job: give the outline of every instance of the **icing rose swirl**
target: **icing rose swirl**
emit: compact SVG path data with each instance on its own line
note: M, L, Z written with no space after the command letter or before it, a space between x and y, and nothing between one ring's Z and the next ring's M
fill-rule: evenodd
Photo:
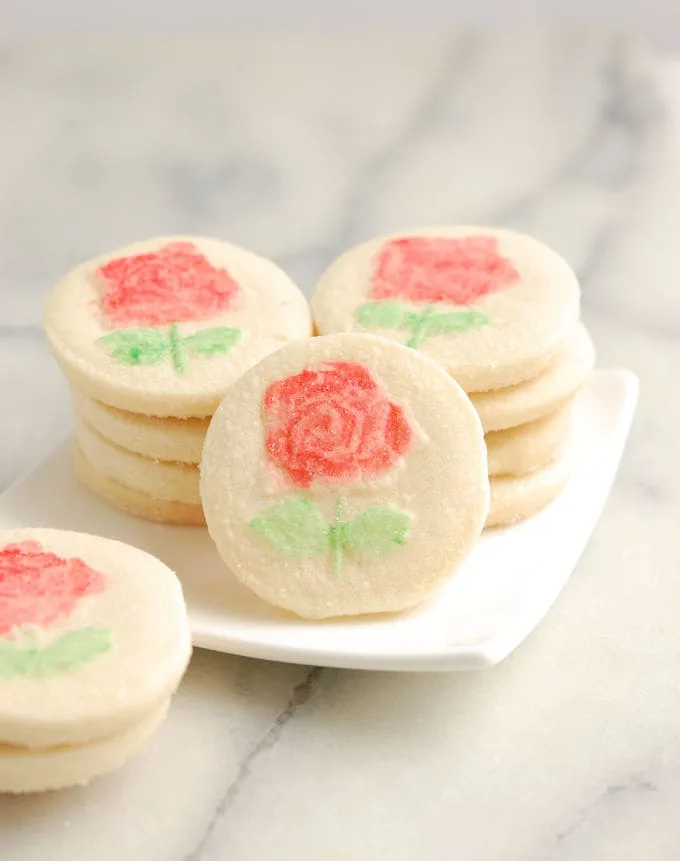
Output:
M49 626L58 619L66 617L72 613L77 603L83 596L103 591L105 576L91 568L83 561L77 558L66 559L44 549L37 541L25 541L5 546L0 552L0 635L8 634L14 627L26 624Z
M402 409L387 398L367 369L358 364L340 361L329 363L316 370L308 369L270 385L264 397L264 410L267 427L266 449L271 462L284 472L295 486L307 488L314 482L346 482L359 479L365 474L376 474L392 466L408 449L412 440L412 432Z
M229 309L238 290L238 284L225 269L217 268L189 242L173 242L151 252L112 259L97 270L96 276L103 286L98 305L101 313L111 326L116 328L134 325L159 326L172 323L205 320L219 315Z
M448 302L457 305L470 305L481 297L517 282L520 276L510 259L499 254L497 238L490 236L475 236L457 237L406 237L386 242L376 257L370 292L373 299L381 300L398 298L418 303Z

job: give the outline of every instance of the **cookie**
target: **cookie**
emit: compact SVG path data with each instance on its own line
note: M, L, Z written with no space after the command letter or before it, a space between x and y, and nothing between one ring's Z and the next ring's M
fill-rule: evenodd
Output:
M555 460L563 453L569 442L572 425L573 406L570 402L552 414L525 425L501 431L491 432L486 435L489 476L522 475L543 467Z
M147 717L121 732L111 736L77 745L59 745L49 748L31 748L0 744L0 792L15 794L59 789L70 786L87 784L95 777L118 769L133 755L141 749L162 723L167 712L167 703Z
M549 367L539 375L518 385L481 393L472 393L470 397L479 414L486 432L500 430L528 423L552 413L576 394L594 367L595 359L595 347L583 324L577 324L570 332L559 355Z
M136 243L83 263L67 274L51 293L45 309L44 328L53 351L70 383L89 397L120 409L159 417L204 418L211 415L229 385L263 357L288 342L311 335L311 322L306 300L291 280L273 263L239 247L214 239L174 236Z
M123 411L92 399L79 392L72 391L75 414L85 419L100 435L120 447L148 458L165 461L172 461L197 465L200 461L202 448L210 419L186 419L162 418Z
M490 484L491 496L490 507L486 525L489 527L513 524L525 519L541 510L557 497L564 487L569 477L569 456L563 456L544 467L531 473L521 476L499 476L491 478Z
M133 490L139 491L156 499L193 505L200 505L199 482L199 471L197 466L183 463L157 461L126 450L107 440L82 418L78 418L75 424L75 438L78 446L88 461L96 466L98 472Z
M73 452L74 470L81 483L97 495L128 514L144 519L160 523L190 526L205 526L205 520L202 505L157 499L140 491L125 486L114 479L101 474L76 445Z
M569 330L579 319L580 289L573 271L561 257L534 238L508 230L468 226L419 229L371 240L342 254L318 281L311 303L314 321L319 333L362 331L377 334L423 352L443 366L467 392L484 391L517 384L538 375L556 358Z
M292 344L265 359L231 387L212 420L205 442L201 467L201 491L208 528L223 558L236 577L264 600L309 619L404 610L419 603L438 585L452 575L476 543L488 511L488 486L486 453L480 421L465 393L440 366L415 351L371 335L339 334Z
M181 586L173 572L153 556L119 542L77 533L46 529L21 529L0 533L0 791L15 792L35 791L86 782L95 775L118 766L146 740L162 720L171 697L180 682L191 653L191 641Z

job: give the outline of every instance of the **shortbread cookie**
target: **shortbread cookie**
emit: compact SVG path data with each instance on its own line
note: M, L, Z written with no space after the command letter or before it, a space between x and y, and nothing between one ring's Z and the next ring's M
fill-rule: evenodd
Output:
M74 446L73 456L75 473L81 482L89 489L112 505L133 516L160 523L190 526L205 526L205 520L202 505L157 499L140 491L125 486L119 482L98 472L95 466L90 463L78 447Z
M259 363L229 390L212 421L206 439L201 466L201 490L208 527L220 553L237 578L265 600L307 618L398 611L415 605L455 571L476 543L487 514L488 492L486 453L480 421L465 393L441 367L417 352L373 336L340 334L290 345Z
M212 414L227 387L260 359L286 343L311 335L311 322L306 300L291 280L271 262L241 248L213 239L180 236L158 238L130 245L82 264L66 275L48 298L44 320L46 334L56 357L73 386L90 397L123 410L159 416L203 418Z
M593 368L595 361L595 347L583 324L577 324L570 332L559 355L550 367L537 376L518 385L470 395L472 401L479 414L486 432L500 430L528 423L552 413L576 394Z
M519 476L541 468L558 458L565 450L569 442L572 425L573 407L571 401L552 414L525 425L501 431L492 432L486 435L489 476L514 475Z
M488 527L512 524L527 518L541 510L557 497L564 487L569 477L570 460L567 455L538 470L523 476L498 476L490 479L491 501L486 526Z
M419 229L372 240L345 252L322 276L312 298L313 319L320 333L359 331L376 333L423 352L441 364L466 391L476 392L514 385L535 376L551 364L579 315L580 291L574 272L561 257L536 239L508 230L468 226Z
M117 734L81 744L71 745L61 745L45 748L33 748L0 744L0 792L17 794L59 789L70 786L87 784L95 777L116 770L141 749L162 723L167 712L166 703L150 715Z
M123 411L92 399L81 393L72 391L75 414L81 416L102 436L120 447L155 460L172 461L197 465L200 461L202 448L210 419L184 419L162 418Z
M19 529L0 534L0 791L34 791L85 782L92 776L115 767L140 746L161 721L170 698L183 675L191 653L191 641L181 587L174 573L156 558L126 544L93 536L47 529Z
M75 421L75 438L79 447L89 462L93 464L101 474L112 479L129 488L139 491L156 499L193 505L200 505L199 481L199 471L197 466L183 463L157 461L126 450L107 440L82 418Z

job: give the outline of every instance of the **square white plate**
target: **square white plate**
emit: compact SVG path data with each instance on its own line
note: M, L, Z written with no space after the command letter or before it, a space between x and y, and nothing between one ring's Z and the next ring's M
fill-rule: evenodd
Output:
M70 445L64 442L33 471L0 497L0 527L41 526L76 530L119 539L149 551L166 562L181 578L188 603L195 645L210 649L269 660L349 668L420 671L481 669L499 663L537 626L568 580L599 517L615 477L636 406L638 379L628 371L599 371L593 373L577 399L572 477L560 497L541 513L516 526L487 532L458 574L426 603L406 615L308 623L267 605L239 584L224 566L204 529L151 524L120 513L79 485L70 470Z

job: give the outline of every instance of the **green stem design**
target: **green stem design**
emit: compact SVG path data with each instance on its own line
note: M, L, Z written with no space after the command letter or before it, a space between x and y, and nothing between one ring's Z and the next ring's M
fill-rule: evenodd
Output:
M179 333L179 328L176 323L172 323L169 328L168 333L170 349L170 354L174 369L178 374L182 374L186 371L187 365L187 360L182 338Z
M406 347L417 349L425 342L428 337L430 328L430 324L436 315L432 306L428 305L420 314L414 317L411 326L411 336L406 343Z
M333 524L329 529L329 542L331 550L333 572L337 577L341 574L343 558L343 547L345 543L345 535L346 525L344 521L344 515L345 501L341 496L336 501L335 517Z

